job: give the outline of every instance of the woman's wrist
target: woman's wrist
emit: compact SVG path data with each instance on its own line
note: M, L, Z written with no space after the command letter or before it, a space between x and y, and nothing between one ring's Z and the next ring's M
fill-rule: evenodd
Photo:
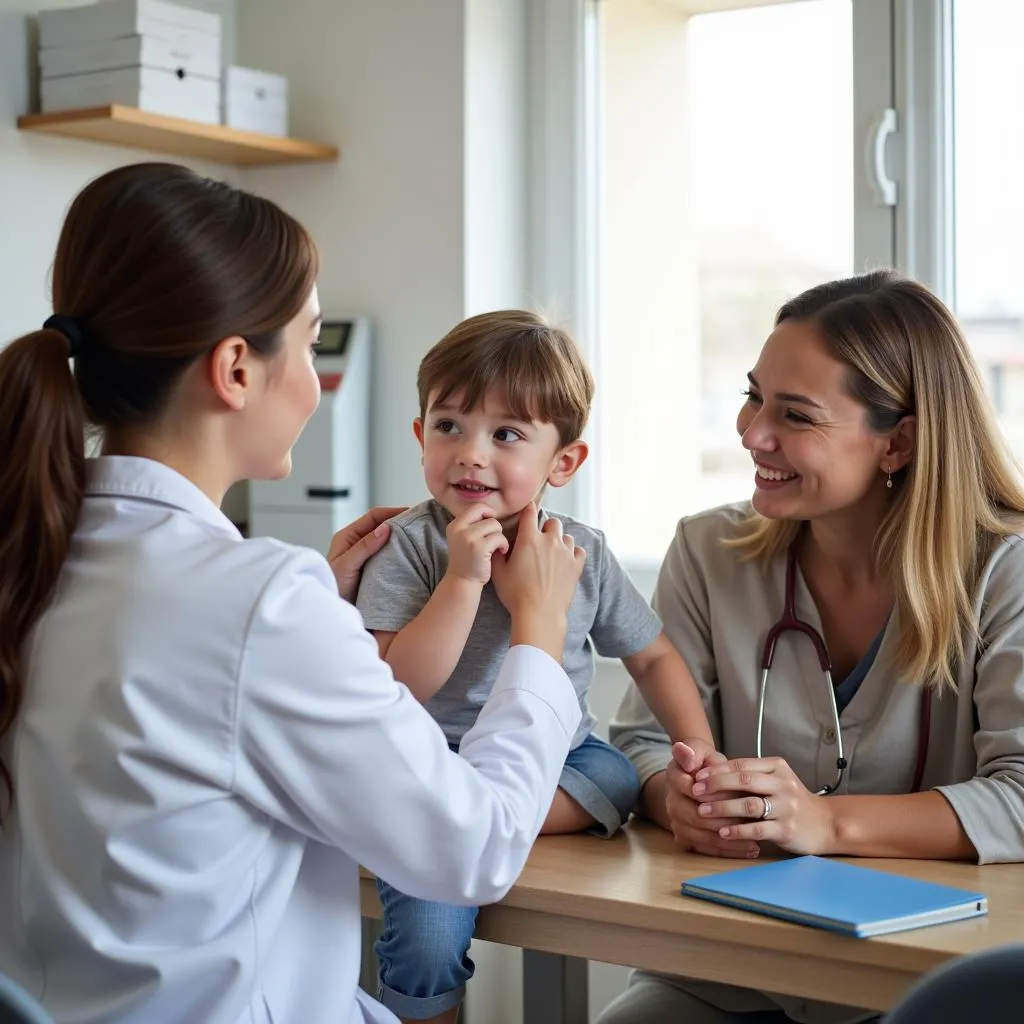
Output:
M519 644L532 646L543 650L559 663L563 661L567 621L565 613L554 614L547 610L534 607L524 608L510 611L511 622L510 643L513 647Z
M819 856L829 856L842 855L843 849L843 844L841 832L842 804L834 797L815 794L815 800L819 802L821 817L820 840Z

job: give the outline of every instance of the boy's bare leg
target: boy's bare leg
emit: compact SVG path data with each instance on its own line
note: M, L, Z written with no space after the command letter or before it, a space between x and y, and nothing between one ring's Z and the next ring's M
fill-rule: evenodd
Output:
M541 834L560 834L580 832L586 829L595 823L595 819L562 789L558 788L541 830Z

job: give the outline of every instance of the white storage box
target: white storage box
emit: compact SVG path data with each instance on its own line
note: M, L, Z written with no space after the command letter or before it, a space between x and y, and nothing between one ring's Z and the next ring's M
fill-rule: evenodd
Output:
M193 33L216 37L218 50L221 31L221 20L219 15L197 10L162 0L101 0L83 7L42 10L39 15L40 47L44 49L133 36L151 36L172 41Z
M226 68L224 76L224 123L228 126L244 130L282 136L288 135L287 78L278 74L233 65Z
M214 124L220 123L220 84L218 80L158 69L138 67L45 80L41 82L41 108L43 112L59 111L117 104L133 107L161 114Z
M41 50L39 56L42 79L47 79L143 66L174 72L182 70L189 74L219 80L221 73L219 41L217 37L198 33L186 33L174 41L152 36L133 36L107 41L87 42L82 44Z

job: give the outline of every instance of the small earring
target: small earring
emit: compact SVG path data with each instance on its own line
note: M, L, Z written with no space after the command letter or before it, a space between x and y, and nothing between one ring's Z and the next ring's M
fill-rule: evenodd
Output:
M887 474L887 478L886 487L891 490L893 486L892 475L892 471L891 466L886 469Z

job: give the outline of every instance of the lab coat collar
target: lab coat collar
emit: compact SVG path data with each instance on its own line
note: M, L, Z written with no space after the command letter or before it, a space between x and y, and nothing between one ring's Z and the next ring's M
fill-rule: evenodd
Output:
M147 458L123 456L101 456L87 460L87 472L86 497L98 496L123 498L152 502L183 510L240 537L238 529L216 505L193 483L167 465Z

